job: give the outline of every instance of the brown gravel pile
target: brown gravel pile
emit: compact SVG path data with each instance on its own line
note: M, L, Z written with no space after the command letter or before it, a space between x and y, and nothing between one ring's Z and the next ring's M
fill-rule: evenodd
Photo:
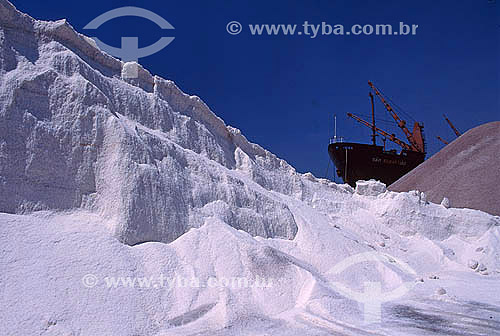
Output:
M402 191L417 190L425 192L429 201L439 204L445 196L449 199L451 207L460 207L477 209L500 216L500 122L491 122L469 130L429 159L388 187L391 191Z

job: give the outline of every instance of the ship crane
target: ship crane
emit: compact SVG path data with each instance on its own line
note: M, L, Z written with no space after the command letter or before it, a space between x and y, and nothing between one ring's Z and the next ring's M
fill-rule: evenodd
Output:
M443 115L448 124L452 129L457 137L461 136L461 132L458 131L452 123L446 116L447 115ZM439 136L437 136L438 139L446 145L447 145L449 144L450 143Z
M357 116L352 114L353 113L347 113L347 115L357 121L373 130L397 144L403 148L403 149L411 151L413 149L410 145L399 139L394 135L396 134L389 134L388 132L384 131L381 129Z
M448 118L444 115L443 116L456 135L457 137L461 136L461 134L455 127Z
M416 121L412 133L406 126L406 122L399 117L391 106L380 92L374 85L371 81L368 81L369 86L374 90L374 92L380 99L389 113L393 118L404 133L410 144L409 149L402 146L403 148L414 151L425 153L425 146L424 137L422 132L423 126Z
M437 136L437 139L444 143L446 145L447 145L450 143L439 136Z
M371 143L344 142L335 136L328 145L328 153L337 168L337 175L342 178L344 182L354 187L357 181L374 179L390 185L423 162L426 156L423 132L423 126L416 122L412 133L405 127L405 121L400 118L386 100L382 93L369 82L374 91L370 90L369 95L371 103L371 123L351 113L347 113L348 117L353 119L371 130ZM385 107L391 114L411 142L407 141L404 137L395 135L383 130L376 125L374 100L375 95L381 98ZM400 151L385 149L386 139L401 147ZM383 142L383 147L377 144L377 135Z

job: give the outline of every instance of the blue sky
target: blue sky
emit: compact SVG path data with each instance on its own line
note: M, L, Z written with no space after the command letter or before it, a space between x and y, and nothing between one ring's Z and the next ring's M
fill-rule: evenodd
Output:
M333 115L337 114L339 134L354 142L369 142L369 130L346 117L347 112L363 115L370 114L367 80L371 80L416 120L424 123L428 146L428 157L444 146L436 138L437 134L451 141L455 136L441 115L446 114L461 132L486 122L500 119L499 101L500 93L499 81L500 61L498 49L500 28L498 4L491 0L409 1L269 1L100 1L90 0L77 2L55 1L12 0L16 7L36 18L48 20L67 18L75 29L85 34L98 37L107 44L120 47L121 36L137 36L141 47L153 43L163 36L174 36L175 40L163 50L138 61L151 72L176 82L184 92L200 96L226 123L241 129L248 139L261 145L287 161L301 172L311 171L317 176L324 176L328 164L327 145L333 131ZM305 21L314 24L342 24L349 29L352 24L418 24L417 36L318 36L314 39L307 36L252 36L247 24L301 24ZM102 13L123 6L137 6L153 11L172 24L176 30L163 31L153 23L141 18L128 17L115 19L92 31L82 29L86 24ZM241 22L244 31L234 36L227 33L226 24L234 20ZM377 101L376 112L381 119L389 119L382 105ZM381 121L380 127L391 131L398 131L394 127Z

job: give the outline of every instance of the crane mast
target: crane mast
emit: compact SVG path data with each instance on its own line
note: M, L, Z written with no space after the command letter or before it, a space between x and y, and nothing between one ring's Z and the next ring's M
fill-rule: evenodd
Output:
M374 85L370 80L368 83L375 93L380 99L389 113L393 118L404 133L406 137L410 144L410 150L416 151L420 152L425 153L425 146L424 139L422 133L422 126L417 122L415 122L413 133L406 127L406 122L399 117L391 106L380 92Z
M371 101L372 117L372 142L375 147L376 145L376 138L377 134L376 133L375 120L374 101L373 93L369 92L369 96Z

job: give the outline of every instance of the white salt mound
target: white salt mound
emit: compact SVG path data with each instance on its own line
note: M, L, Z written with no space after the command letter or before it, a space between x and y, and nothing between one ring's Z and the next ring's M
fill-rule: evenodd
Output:
M450 202L448 198L447 197L443 197L442 202L441 200L441 205L445 207L445 208L449 208L450 206Z
M468 334L495 335L500 317L500 290L500 218L475 210L450 208L426 202L424 192L391 192L377 181L359 181L356 188L301 173L268 151L248 141L238 129L226 125L198 97L185 94L172 82L152 75L138 64L136 79L124 75L136 64L124 64L99 50L64 20L53 22L38 21L16 10L8 1L0 0L0 334L5 335L220 335L377 335ZM366 324L363 299L367 284L380 284L382 324ZM453 301L435 298L438 284L453 294ZM472 272L469 260L476 260L478 272ZM423 282L430 275L436 279Z
M64 20L53 22L37 21L19 12L8 1L0 1L1 38L0 65L0 211L10 213L28 213L41 210L63 210L81 208L97 212L110 220L111 229L120 240L131 245L148 241L170 242L189 230L201 226L207 217L213 216L214 202L228 224L254 235L292 239L298 230L289 206L266 191L274 191L292 195L298 193L309 194L301 176L287 163L259 146L248 142L238 130L227 126L198 97L185 94L171 81L154 76L134 62L122 63L93 47ZM138 78L129 79L130 71L137 72Z
M356 181L356 185L355 192L358 194L368 196L376 196L381 194L385 192L386 190L386 185L380 181L372 180L367 181L359 180L360 181Z

